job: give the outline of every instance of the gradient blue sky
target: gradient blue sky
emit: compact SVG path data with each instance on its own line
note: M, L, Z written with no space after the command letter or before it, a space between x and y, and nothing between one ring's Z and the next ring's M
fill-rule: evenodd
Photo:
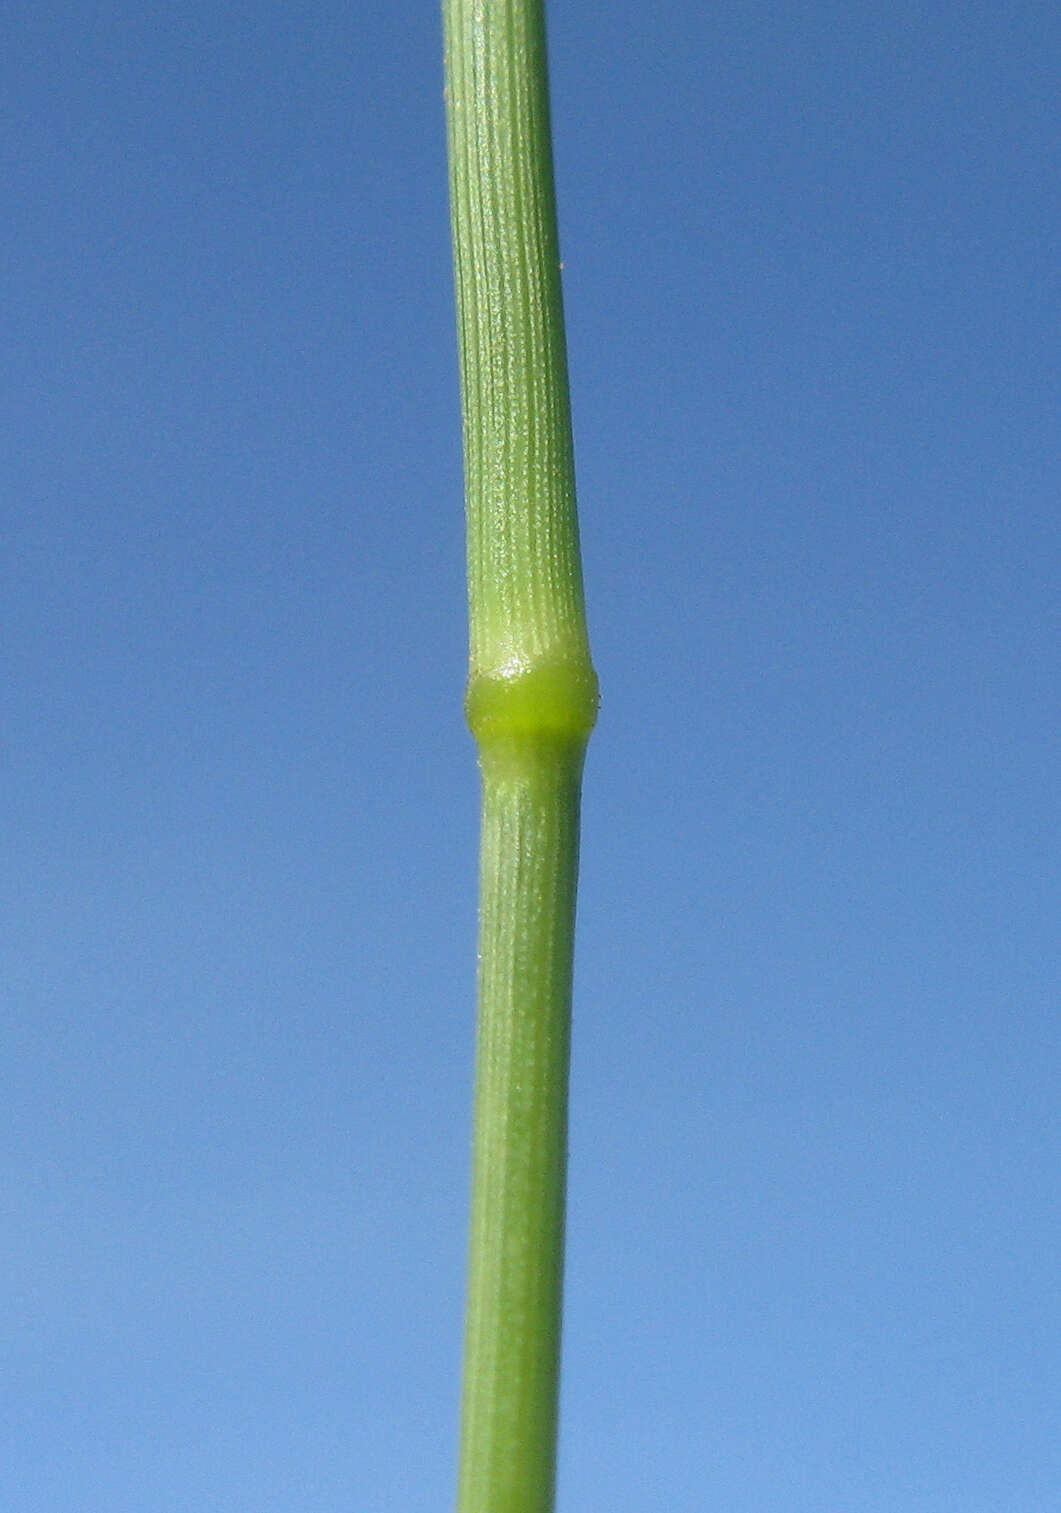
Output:
M1045 4L555 4L550 13L557 165L588 595L604 705L588 759L576 1011L560 1513L1045 1513L1061 1489L1059 766L1061 510L1061 13ZM433 4L58 4L4 5L0 570L2 769L0 1157L0 1504L16 1513L437 1513L452 1503L470 1108L477 778L460 706L465 643L457 386L445 184L439 17Z

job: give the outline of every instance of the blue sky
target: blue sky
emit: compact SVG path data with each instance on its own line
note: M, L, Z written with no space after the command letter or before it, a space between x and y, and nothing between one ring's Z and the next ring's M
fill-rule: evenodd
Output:
M1061 19L1046 5L598 5L556 0L550 11L554 121L587 590L604 703L587 765L576 999L560 1513L1043 1513L1061 1486L1058 761L1059 757ZM6 7L2 77L4 324L0 453L3 863L0 869L0 1503L25 1513L433 1513L452 1502L470 1113L477 780L460 704L465 650L459 437L437 13L434 6L45 4Z

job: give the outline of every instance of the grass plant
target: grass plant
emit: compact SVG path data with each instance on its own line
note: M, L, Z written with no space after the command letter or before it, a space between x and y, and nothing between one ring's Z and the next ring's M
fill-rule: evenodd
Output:
M465 461L470 649L466 713L477 744L482 778L478 1005L471 1225L457 1513L548 1513L553 1508L562 1280L571 976L583 756L597 710L597 685L588 648L576 514L571 429L550 133L542 0L443 0L449 162Z

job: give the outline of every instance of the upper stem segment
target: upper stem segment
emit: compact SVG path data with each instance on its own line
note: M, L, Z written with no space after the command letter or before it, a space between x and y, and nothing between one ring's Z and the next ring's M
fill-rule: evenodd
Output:
M444 0L450 179L459 334L467 511L471 687L477 678L508 679L542 663L569 664L585 682L592 678L586 629L575 498L570 410L550 137L543 9L540 0Z

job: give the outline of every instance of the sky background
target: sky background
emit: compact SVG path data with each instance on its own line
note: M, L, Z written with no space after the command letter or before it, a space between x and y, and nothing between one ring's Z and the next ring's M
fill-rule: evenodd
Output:
M569 1246L558 1513L1044 1513L1061 1489L1060 771L1061 12L1044 4L553 4L549 11L554 122L586 581L603 704L587 762L573 1058ZM0 460L0 1504L16 1513L437 1513L453 1503L472 1058L477 775L461 709L465 646L459 418L445 176L440 24L434 4L52 4L2 5Z

